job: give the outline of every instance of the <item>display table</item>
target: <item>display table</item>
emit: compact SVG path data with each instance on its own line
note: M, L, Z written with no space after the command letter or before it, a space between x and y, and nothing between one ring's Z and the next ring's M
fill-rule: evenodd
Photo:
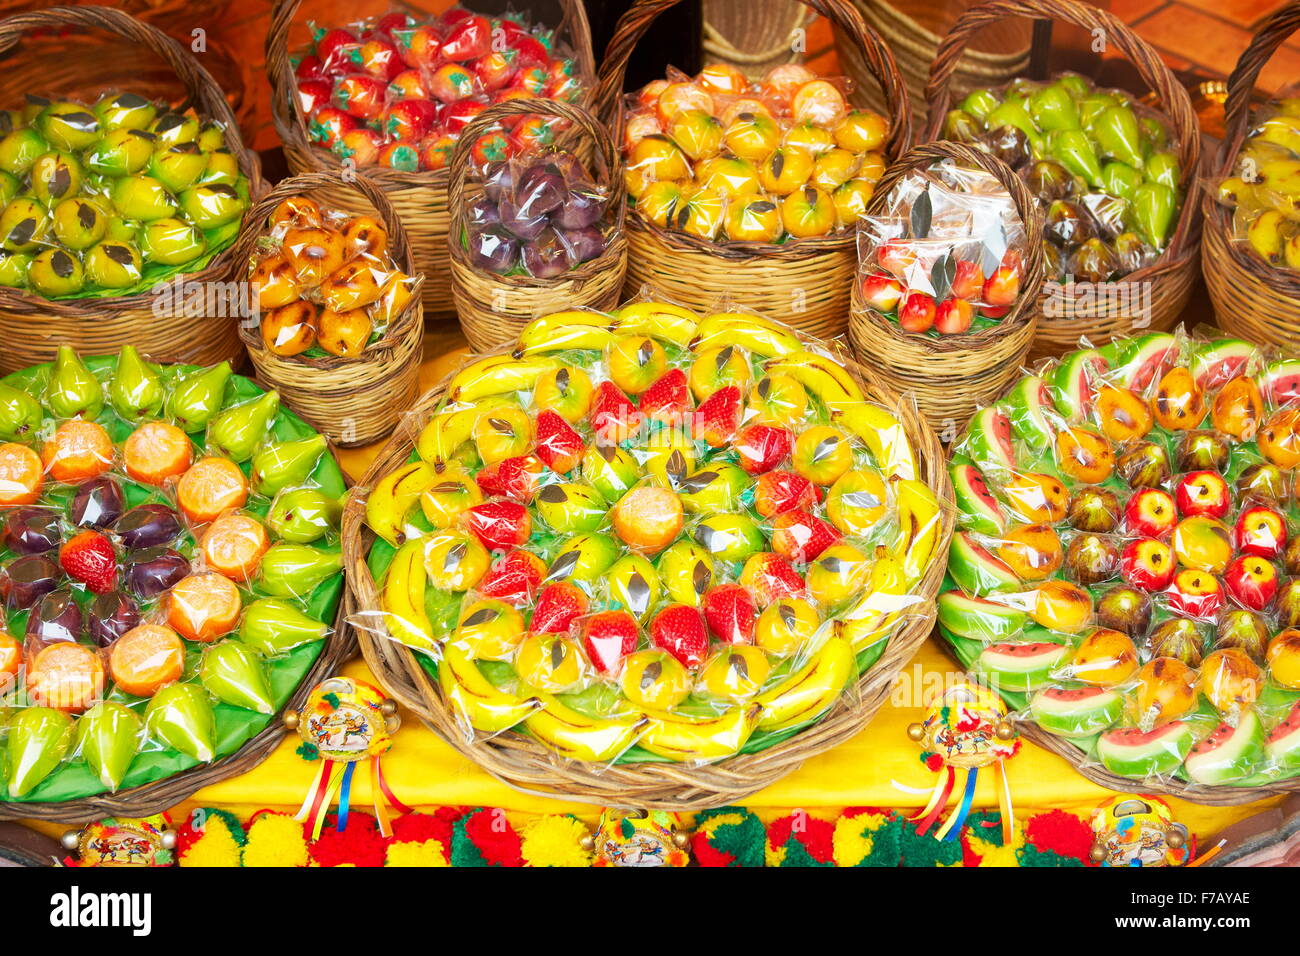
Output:
M747 804L766 819L800 808L815 816L834 815L846 806L915 807L923 803L936 778L919 760L919 748L907 737L906 726L921 719L924 707L946 684L959 681L961 674L935 643L928 643L901 675L893 696L868 727L850 741L805 763L801 769L755 795ZM417 719L405 713L403 724L384 763L385 773L397 797L418 810L442 806L488 806L524 814L569 812L594 822L600 808L521 792L493 779L423 726ZM296 735L287 737L269 759L250 772L203 789L171 814L176 820L194 806L216 806L245 817L263 808L296 811L318 768L295 753L301 741ZM1062 809L1086 812L1110 796L1110 792L1087 781L1058 757L1029 744L1007 765L1013 800L1018 811ZM1171 799L1176 818L1204 840L1229 824L1274 803L1277 799L1233 807L1206 807ZM458 332L428 334L420 389L431 387L461 360L466 350ZM354 481L361 477L378 448L363 448L338 454L346 474ZM373 800L368 775L358 773L353 792L353 805L365 809ZM992 776L985 775L976 790L976 807L997 808ZM374 681L360 658L343 668L346 675ZM63 830L57 825L41 825L49 833Z

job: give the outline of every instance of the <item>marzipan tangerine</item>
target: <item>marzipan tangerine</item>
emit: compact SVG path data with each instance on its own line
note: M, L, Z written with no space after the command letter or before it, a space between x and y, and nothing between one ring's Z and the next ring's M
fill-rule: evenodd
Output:
M16 443L6 443L0 446L0 506L28 504L38 500L43 470L41 459L27 446Z
M23 655L23 649L21 643L14 637L6 631L0 631L0 692L11 686L22 665Z
M191 574L179 581L167 595L167 623L185 638L206 643L216 640L234 629L242 609L242 601L236 585L223 575L214 571Z
M193 523L204 523L214 520L226 511L240 507L246 502L249 491L248 481L239 467L228 459L216 457L205 457L192 466L181 476L177 486L177 502L182 511Z
M77 482L102 474L112 466L114 457L114 446L110 437L103 427L92 421L73 419L60 424L54 434L43 446L41 456L46 471L53 480L64 482Z
M216 519L204 532L201 543L201 549L207 567L237 582L247 581L256 571L262 556L270 546L269 538L265 528L256 518L242 513L227 513Z
M193 447L185 432L169 422L152 421L139 426L127 439L123 447L124 465L128 474L136 480L149 485L160 486L168 479L182 475L190 468L193 461Z
M73 713L84 711L102 698L105 682L104 666L99 654L87 646L71 641L63 641L47 645L35 654L27 669L26 678L26 690L33 703Z
M179 635L170 628L158 625L144 624L127 631L112 646L109 656L109 669L116 686L129 694L141 697L151 696L162 687L181 678L184 665L184 645Z

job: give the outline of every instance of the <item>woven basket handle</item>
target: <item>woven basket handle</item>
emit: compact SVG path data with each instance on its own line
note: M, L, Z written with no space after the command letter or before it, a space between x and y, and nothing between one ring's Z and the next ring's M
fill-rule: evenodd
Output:
M607 128L587 109L552 100L520 99L507 101L492 106L479 115L463 129L455 144L450 164L449 193L449 209L453 222L459 222L462 213L467 170L473 145L480 136L490 131L504 119L511 116L548 115L568 121L572 127L565 135L566 145L584 135L594 143L597 181L612 189L611 198L626 196L621 180L621 162L619 152ZM451 235L458 236L458 230L452 228Z
M271 16L271 23L265 41L266 67L272 89L271 105L273 111L286 128L296 128L300 131L303 141L307 141L306 119L296 105L295 87L293 67L288 55L288 37L302 0L274 0ZM560 23L555 27L556 34L568 36L581 73L585 76L595 76L595 67L590 26L582 0L559 0L563 13Z
M235 262L245 269L252 258L268 218L283 200L324 189L352 189L362 194L373 207L388 233L389 247L394 263L417 281L409 308L419 301L419 292L425 277L414 271L411 249L400 217L382 189L367 177L355 172L346 179L342 174L331 172L310 172L284 178L248 211L244 227L234 248ZM368 350L391 348L395 343L388 336L369 346ZM248 348L262 348L260 336L242 336ZM247 272L241 272L235 277L241 281L247 278Z
M1248 132L1252 94L1263 68L1282 44L1300 27L1300 2L1292 2L1269 17L1261 27L1239 59L1228 80L1225 108L1225 135L1220 146L1218 161L1221 176L1226 176Z
M911 115L907 91L891 52L849 0L800 0L810 9L832 21L860 51L869 70L879 83L891 112L890 133L885 145L886 156L893 160L910 144L912 135ZM598 114L610 124L617 141L622 142L624 126L623 90L629 59L633 50L659 15L677 4L680 0L637 0L619 20L600 67L595 105Z
M98 6L76 6L72 7L53 7L43 10L15 14L0 21L0 55L8 53L19 44L24 34L35 30L69 27L83 27L106 32L148 49L168 64L206 115L219 121L232 133L241 152L244 148L238 138L238 123L217 82L192 54L185 50L178 42L157 29L120 10Z
M959 17L939 46L932 64L925 95L930 107L928 138L936 137L951 103L950 80L968 43L981 28L1011 17L1056 20L1076 26L1102 37L1132 63L1145 83L1157 96L1171 122L1177 139L1183 190L1189 196L1197 175L1200 156L1199 126L1187 91L1174 77L1157 52L1111 13L1073 0L988 0L969 9Z
M884 211L894 188L904 176L914 171L924 171L935 163L945 160L955 161L959 166L978 168L993 176L1008 192L1025 229L1026 237L1025 280L1021 288L1030 289L1037 288L1044 267L1042 248L1043 213L1024 181L1010 166L987 151L968 144L939 140L912 147L896 162L888 168L878 183L866 210L866 216L877 215Z

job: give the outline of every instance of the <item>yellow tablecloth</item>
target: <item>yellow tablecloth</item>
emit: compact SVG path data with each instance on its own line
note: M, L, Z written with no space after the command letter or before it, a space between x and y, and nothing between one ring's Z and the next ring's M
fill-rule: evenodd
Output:
M913 807L925 801L913 791L932 787L936 777L920 763L918 746L906 736L906 725L919 720L924 706L948 682L960 678L956 668L931 641L902 674L894 696L858 736L831 751L809 760L801 769L745 801L766 817L799 808L815 815L833 814L843 807L856 805ZM383 766L394 791L403 802L421 809L446 805L490 806L523 813L571 812L590 820L597 815L594 807L519 792L490 777L406 713L402 727ZM269 759L249 773L206 787L176 810L175 816L193 806L219 806L243 815L262 808L297 809L312 781L316 766L295 754L299 739L289 736ZM1028 743L1007 768L1017 810L1071 809L1085 811L1107 798L1110 792L1087 781L1057 757ZM1203 838L1276 800L1229 808L1209 808L1174 800L1176 817ZM421 378L422 389L433 385L462 358L462 341L454 332L429 335ZM346 451L340 457L347 473L359 479L378 449ZM373 798L366 773L355 781L353 805L364 809ZM979 807L997 807L997 798L987 774L977 789L976 802ZM355 660L344 669L347 674L374 681L363 661Z

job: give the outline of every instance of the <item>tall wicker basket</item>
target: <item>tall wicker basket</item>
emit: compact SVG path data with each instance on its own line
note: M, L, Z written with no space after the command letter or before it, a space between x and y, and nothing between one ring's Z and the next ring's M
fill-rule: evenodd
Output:
M691 308L707 312L724 293L740 306L777 317L814 336L828 338L844 333L847 322L850 284L856 265L853 233L790 241L780 244L745 242L715 242L656 226L632 208L627 217L629 290L648 285ZM886 160L893 162L911 141L911 122L907 94L889 50L864 22L848 0L802 0L808 7L833 21L837 28L852 38L889 101L890 135L885 148ZM677 0L638 0L620 20L601 66L597 105L620 143L626 118L623 91L625 71L632 50L658 15L676 4Z
M792 38L795 31L805 27L812 17L811 11L798 0L766 0L762 16L754 17L753 0L703 0L703 47L707 62L724 62L735 66L752 78L759 78L769 67L801 59L804 53L796 51Z
M241 351L233 323L201 316L186 317L153 311L157 297L148 291L131 296L49 300L8 287L0 288L0 338L6 345L0 357L0 371L6 372L52 359L59 344L71 343L87 354L116 352L123 343L133 344L154 361L208 364L237 357ZM243 144L236 121L220 88L194 56L161 32L115 9L86 6L51 8L37 12L18 14L0 21L0 55L10 54L3 88L13 97L45 89L47 78L57 82L56 92L91 94L94 89L84 72L64 72L61 65L68 51L37 45L47 55L29 58L23 36L33 30L90 29L95 33L76 40L77 48L101 61L124 60L121 42L147 50L169 66L179 80L189 106L227 126L227 142L249 184L254 199L265 190L257 157ZM226 282L234 276L233 249L227 249L201 270L185 277L186 282Z
M1206 283L1221 329L1254 341L1282 346L1289 352L1300 351L1300 271L1270 266L1246 245L1233 240L1233 213L1218 202L1214 194L1207 188L1203 201L1206 222L1202 265ZM1260 72L1276 51L1300 26L1300 2L1291 2L1271 16L1262 26L1240 58L1229 80L1226 107L1226 132L1214 168L1214 183L1232 174L1250 126L1251 97Z
M449 270L447 238L450 226L449 169L409 173L377 166L363 171L382 189L404 223L414 253L416 269L425 275L422 299L428 316L451 313L454 306ZM304 116L298 107L293 66L288 48L290 31L302 0L274 0L270 29L266 41L266 66L272 89L272 115L291 173L339 172L340 160L334 153L310 143ZM556 34L573 49L580 80L586 90L580 102L589 104L595 73L589 25L582 0L560 0L564 15ZM334 207L356 212L374 212L351 191L329 191L321 197ZM363 3L355 10L354 18L388 11L389 4Z
M1106 37L1108 51L1117 51L1130 61L1157 98L1169 122L1171 135L1177 142L1184 201L1174 233L1156 263L1130 274L1122 281L1134 295L1106 297L1099 303L1089 290L1073 289L1045 281L1043 314L1030 356L1056 355L1075 346L1081 336L1100 343L1142 329L1169 329L1180 317L1197 274L1201 224L1199 190L1200 132L1187 92L1164 63L1159 53L1109 12L1072 0L989 0L970 9L960 17L937 50L925 96L929 104L928 138L934 138L952 102L951 82L966 45L978 30L1011 17L1058 20Z
M915 592L922 600L915 615L890 637L882 656L858 679L857 694L846 694L820 722L765 750L704 765L663 762L593 765L560 759L535 739L511 730L484 740L467 741L454 709L409 648L368 627L356 629L364 657L384 689L459 752L500 781L519 790L587 803L686 811L737 803L798 768L804 761L852 738L867 725L892 692L895 679L928 637L934 625L934 600L943 579L945 561L933 561ZM918 475L944 502L951 500L952 489L941 444L912 404L879 383L865 367L851 361L843 363L869 400L888 409L903 423L916 454ZM374 537L364 524L366 506L363 497L352 497L344 511L343 525L345 561L356 607L364 613L381 607L379 586L366 563ZM415 436L444 396L446 380L425 394L413 410L412 429L401 429L381 451L359 485L369 487L411 457ZM945 554L953 531L954 511L946 506L935 555ZM812 347L825 347L806 336L800 336Z
M900 2L896 0L853 0L866 23L879 34L892 51L908 90L914 118L919 127L926 124L928 112L925 90L931 64L943 36L940 17L948 15L947 7L961 8L961 3ZM961 98L973 89L998 87L1027 72L1030 60L1030 28L1028 24L1003 23L988 32L997 34L987 38L987 49L965 49L960 57L951 82L955 98ZM880 110L883 104L873 84L862 80L869 75L856 49L837 33L836 47L842 69L854 82L854 103Z
M338 446L349 447L371 443L389 435L415 396L422 351L424 327L418 287L410 302L390 323L382 336L357 357L282 357L267 350L258 328L248 323L240 324L240 333L261 382L279 391L286 404ZM354 190L376 209L389 237L388 248L397 267L420 282L413 263L414 257L400 219L380 188L359 173L346 182L329 173L312 173L281 180L251 211L236 251L239 262L247 267L270 214L283 199L300 195L333 195L342 190Z
M859 360L895 390L912 393L922 414L941 435L967 421L979 406L989 403L1019 376L1037 327L1039 307L1037 299L1043 268L1041 239L1042 214L1021 178L1007 165L981 149L958 143L938 141L912 148L883 175L866 215L882 213L895 184L910 171L923 169L940 160L952 159L962 166L980 168L994 176L1006 187L1025 226L1027 251L1020 297L1011 311L996 325L986 329L936 338L909 333L862 303L860 282L854 281L850 337Z
M606 128L587 110L552 101L516 100L492 106L467 127L452 156L449 201L452 224L448 240L453 293L462 330L474 351L489 351L516 339L523 327L534 318L567 308L610 309L621 297L627 263L627 249L623 229L626 201L621 156ZM466 181L470 157L469 144L504 118L532 114L549 115L568 122L562 145L572 149L575 155L591 156L588 168L597 184L605 188L614 212L608 219L608 246L600 256L582 264L559 278L540 279L525 275L497 275L474 267L464 243L466 205L481 193L480 185Z

